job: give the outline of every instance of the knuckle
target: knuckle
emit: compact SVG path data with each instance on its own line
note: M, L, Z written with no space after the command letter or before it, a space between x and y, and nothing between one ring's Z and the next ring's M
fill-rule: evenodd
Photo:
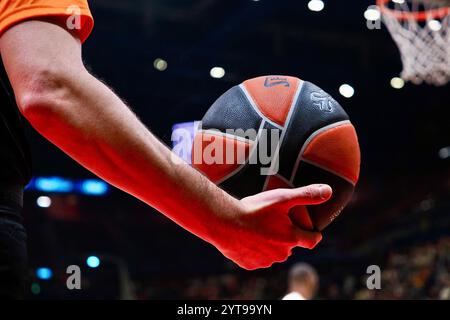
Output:
M305 198L309 198L310 199L314 197L314 192L312 187L305 187L304 190L303 194Z
M319 233L318 235L316 235L312 238L306 242L306 248L309 249L314 249L320 241L321 241L322 237Z
M274 262L280 263L286 261L289 257L291 253L291 249L284 246L282 247L280 247L276 255L274 255Z
M273 262L276 263L282 263L286 261L289 257L290 256L286 254L282 256L281 256Z
M306 249L312 249L316 246L315 245L312 241L309 241L305 243L304 246Z
M254 262L250 261L239 261L235 263L239 265L238 266L246 270L250 270L249 271L257 269L256 268Z
M295 247L300 247L308 249L312 249L315 245L315 241L314 241L310 239L302 239L296 243Z

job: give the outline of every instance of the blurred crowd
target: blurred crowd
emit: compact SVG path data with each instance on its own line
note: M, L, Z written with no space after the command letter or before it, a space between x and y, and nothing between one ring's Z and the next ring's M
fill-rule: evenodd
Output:
M367 275L359 276L346 275L344 280L328 281L321 280L321 289L317 298L324 299L450 299L450 237L444 237L436 241L409 247L402 250L393 250L387 254L381 267L381 290L369 290L366 285ZM278 271L271 274L270 278L256 273L228 274L209 276L177 279L172 277L167 279L161 278L157 280L136 285L138 299L279 299L287 292L287 271Z
M355 292L354 298L359 299L435 299L450 300L450 237L445 237L436 242L413 247L404 252L393 251L389 255L385 265L382 269L382 290L374 290L362 289Z

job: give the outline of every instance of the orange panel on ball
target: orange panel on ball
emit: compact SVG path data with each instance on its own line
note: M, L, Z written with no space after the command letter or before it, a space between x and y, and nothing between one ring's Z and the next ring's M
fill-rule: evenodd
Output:
M302 156L305 160L329 170L345 178L350 181L355 185L358 181L360 170L360 152L357 135L353 125L346 124L332 128L320 133L312 139L304 151Z
M244 164L249 155L253 142L249 140L247 141L227 135L223 135L218 132L216 133L212 132L200 132L195 136L192 157L192 165L208 177L212 181L216 183L235 171L237 169Z
M277 175L275 175L267 177L267 182L265 190L271 190L283 188L287 189L291 189L292 187L292 185L282 178Z
M295 77L279 76L271 76L267 77L261 77L249 80L244 82L244 85L260 112L267 118L279 125L284 126L301 80Z

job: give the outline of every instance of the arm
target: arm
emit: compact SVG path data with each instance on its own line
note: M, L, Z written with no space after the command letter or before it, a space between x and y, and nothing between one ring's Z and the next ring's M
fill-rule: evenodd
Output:
M289 209L293 206L325 202L330 196L332 191L328 186L268 192L239 201L225 193L188 165L173 164L171 151L151 134L126 105L108 88L89 73L83 66L80 41L63 28L53 23L41 21L29 21L17 25L7 31L0 39L0 49L3 61L14 90L20 110L36 130L86 168L113 185L139 198L194 234L216 246L223 254L241 266L250 269L270 266L273 262L285 260L294 246L300 246L312 248L321 240L321 234L301 231L293 226L288 216Z

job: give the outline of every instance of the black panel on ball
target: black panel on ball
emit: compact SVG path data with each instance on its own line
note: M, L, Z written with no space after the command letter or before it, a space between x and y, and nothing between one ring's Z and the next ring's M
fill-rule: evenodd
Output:
M250 164L246 164L241 170L231 177L219 185L223 189L235 197L239 199L252 195L256 194L262 191L265 181L265 177L260 174L260 165Z
M333 190L333 194L330 200L322 204L314 206L308 206L308 211L312 221L317 230L322 230L332 222L331 217L339 215L342 210L350 200L354 190L354 186L346 180L330 172L310 164L303 161L300 164L294 180L294 185L297 187L305 186L313 184L329 184Z
M262 168L267 169L268 173L272 163L273 155L272 155L276 150L276 145L272 146L271 141L273 134L279 136L281 135L281 131L269 123L265 123L263 128L267 135L264 140L260 135L257 147L256 155L253 159L249 159L251 162L242 167L240 171L219 185L223 188L223 189L239 199L256 194L263 191L264 186L267 176L261 173ZM270 158L270 163L264 162L265 158ZM266 144L266 149L261 150L262 144ZM272 156L272 157L265 157L267 156Z
M350 119L342 107L327 93L312 83L305 81L293 113L289 123L285 137L280 150L280 174L288 180L292 177L294 167L302 147L306 140L316 131L331 124Z
M259 129L262 119L252 106L242 90L239 86L235 86L222 95L210 108L202 120L202 129L216 129L224 132L228 129L241 129L245 131L249 129L253 129L257 131Z

